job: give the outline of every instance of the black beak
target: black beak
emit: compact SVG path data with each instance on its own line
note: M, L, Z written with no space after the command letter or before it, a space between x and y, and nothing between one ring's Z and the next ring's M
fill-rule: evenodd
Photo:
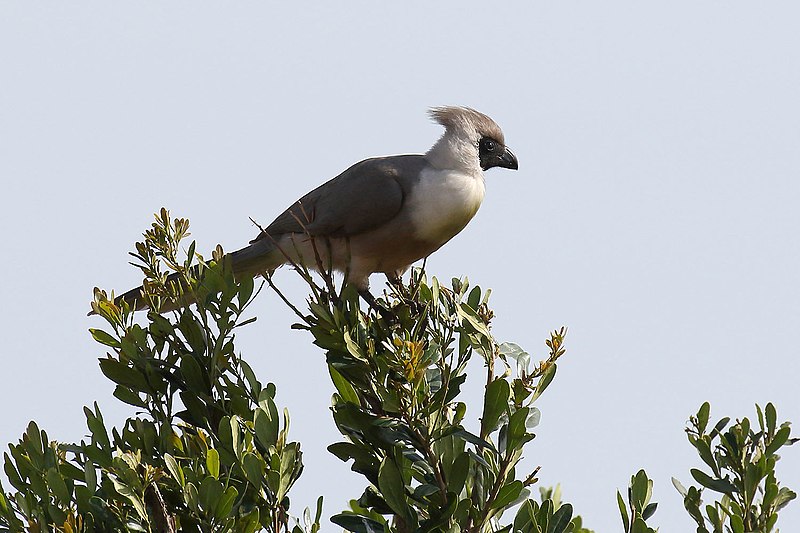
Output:
M518 169L518 162L516 157L509 149L504 147L504 151L501 153L492 153L480 152L480 161L482 170L487 170L494 167L498 167L516 170Z
M497 166L513 170L518 170L518 161L515 155L507 148L506 148L502 155L499 159Z

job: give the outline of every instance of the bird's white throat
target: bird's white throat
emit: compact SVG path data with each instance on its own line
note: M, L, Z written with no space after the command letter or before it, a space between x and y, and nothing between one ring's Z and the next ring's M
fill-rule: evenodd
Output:
M417 184L412 191L407 204L412 217L415 237L433 243L443 244L461 231L477 212L483 200L485 192L485 185L482 173L473 174L452 170L443 170L430 168L423 171Z

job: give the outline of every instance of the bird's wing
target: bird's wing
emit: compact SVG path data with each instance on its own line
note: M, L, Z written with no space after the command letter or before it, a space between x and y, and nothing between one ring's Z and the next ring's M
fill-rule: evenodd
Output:
M265 239L275 239L287 233L307 233L313 236L350 237L378 227L392 219L400 212L409 189L427 163L422 155L408 155L368 159L355 164L341 174L305 195L275 219L252 243Z

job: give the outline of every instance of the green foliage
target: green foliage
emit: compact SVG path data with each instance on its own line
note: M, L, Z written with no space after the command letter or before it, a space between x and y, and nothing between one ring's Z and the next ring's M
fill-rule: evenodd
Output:
M653 483L644 470L640 470L631 479L627 494L627 503L618 490L617 495L617 500L624 527L624 533L656 533L658 529L653 529L647 526L646 521L655 513L657 506L656 502L651 502Z
M188 235L188 222L161 212L134 254L146 276L145 297L155 309L185 292L199 305L172 313L172 319L150 311L144 324L137 323L127 305L117 305L101 291L96 291L92 309L107 322L107 330L91 329L92 337L110 350L100 361L101 372L116 385L114 397L139 409L141 415L128 419L121 429L107 429L98 405L85 410L90 439L73 445L54 442L32 422L20 441L5 456L4 470L16 493L0 496L0 530L91 532L110 531L287 531L290 527L288 492L302 471L300 445L288 439L289 417L285 410L281 418L275 402L275 386L259 382L248 365L234 352L235 329L249 322L240 318L254 296L253 280L235 281L220 249L208 263L195 253L193 242L184 261L178 260L179 241ZM306 515L304 525L293 530L317 531L321 512L320 500L315 521ZM163 267L178 273L168 277Z
M769 533L775 530L779 510L796 498L796 493L785 487L780 487L775 474L775 466L780 457L777 453L781 447L792 444L798 440L790 438L790 423L785 422L778 426L775 407L769 402L764 409L756 405L758 427L752 427L749 418L744 418L729 426L730 418L724 417L709 429L710 404L704 403L695 416L690 417L687 437L711 472L692 468L691 475L700 486L691 486L687 489L674 478L672 482L684 498L684 506L697 524L697 533L715 533L730 532L734 533L755 532ZM704 507L702 498L704 490L709 490L720 495L718 500Z
M139 411L119 428L108 428L97 404L84 409L89 435L77 445L54 442L33 422L4 457L4 470L14 493L0 488L0 531L142 532L269 532L316 533L321 529L322 497L297 520L290 516L289 492L303 471L300 443L289 441L289 414L278 410L275 385L261 383L234 347L236 329L255 320L242 317L257 293L252 279L234 280L228 260L218 246L208 262L195 252L194 242L180 259L181 241L189 236L187 220L173 218L163 209L133 254L145 276L142 297L152 311L135 317L128 305L96 289L92 308L108 325L89 332L107 353L100 360L100 371L115 384L114 397ZM266 281L302 320L293 327L309 331L315 344L324 351L333 386L332 420L344 438L327 449L365 479L364 491L330 521L355 533L456 532L589 533L569 503L562 502L560 487L539 490L539 499L530 498L539 471L519 472L519 464L541 416L535 403L555 378L558 360L564 353L565 328L553 332L546 341L547 355L536 365L518 344L498 342L491 334L490 291L470 286L466 279L452 279L447 287L415 270L408 285L396 282L376 307L362 309L357 291L346 284L338 292L331 271L318 263L321 279L302 265L294 265L311 289L305 313L289 301L267 276ZM777 427L773 404L758 409L758 429L745 418L727 429L730 419L724 418L707 433L710 406L706 402L691 420L687 435L711 472L690 471L700 486L687 489L674 480L700 533L773 532L779 510L796 496L775 479L779 448L792 443L788 422ZM643 470L632 476L626 498L616 493L625 533L656 532L645 523L657 509L651 500L653 483ZM482 364L483 399L478 405L467 406L461 394L472 359ZM703 490L721 493L721 498L701 511Z
M332 380L337 391L333 400L334 423L345 438L328 449L369 482L360 498L352 501L350 509L332 518L335 523L351 531L500 531L499 520L507 510L525 501L514 521L514 531L573 531L572 507L567 504L556 509L551 500L541 503L528 499L530 486L536 482L535 472L520 476L517 470L525 445L535 437L531 430L539 423L540 411L532 405L550 384L556 372L556 361L563 353L564 328L552 333L547 343L549 355L537 365L531 365L529 354L514 344L498 344L489 331L493 315L487 304L489 293L456 278L446 288L434 277L429 283L421 270L414 270L409 287L397 285L385 300L383 313L359 308L359 294L349 286L337 295L331 275L320 265L324 284L311 283L310 312L297 327L310 330L316 344L325 350ZM460 398L469 360L477 354L485 366L484 404L477 409L481 419L471 424L478 429L470 432L466 405ZM305 279L312 280L311 272L303 271Z

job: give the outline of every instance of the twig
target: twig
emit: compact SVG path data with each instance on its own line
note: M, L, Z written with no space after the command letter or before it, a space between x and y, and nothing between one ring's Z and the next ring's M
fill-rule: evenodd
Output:
M271 275L264 278L268 284L271 288L294 313L304 322L308 323L306 316L303 315L296 306L293 305L277 287L272 280L272 276Z
M169 512L161 494L155 481L146 486L144 496L145 502L153 517L153 533L175 533L175 518Z

